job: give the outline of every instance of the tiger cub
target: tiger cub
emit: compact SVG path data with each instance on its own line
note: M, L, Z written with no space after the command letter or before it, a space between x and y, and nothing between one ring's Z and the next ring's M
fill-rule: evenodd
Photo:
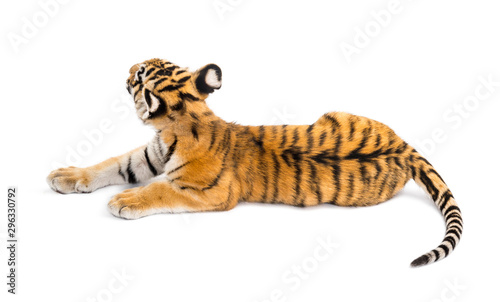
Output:
M157 213L169 213L231 210L241 200L253 202L282 203L297 206L311 206L326 203L342 206L365 206L378 204L394 196L412 178L429 193L446 220L446 236L438 247L414 260L412 266L420 266L445 258L459 242L462 232L462 216L454 198L444 181L429 162L384 124L367 118L340 112L327 113L311 125L243 126L223 121L210 110L205 101L209 94L221 87L221 70L216 64L209 64L194 72L162 59L152 59L131 67L126 85L134 101L138 117L145 123L156 128L156 135L149 143L125 154L86 168L69 167L52 171L46 180L53 190L60 193L88 193L105 186L141 182L161 174L166 177L150 184L126 190L114 196L108 204L109 212L118 217L134 219Z

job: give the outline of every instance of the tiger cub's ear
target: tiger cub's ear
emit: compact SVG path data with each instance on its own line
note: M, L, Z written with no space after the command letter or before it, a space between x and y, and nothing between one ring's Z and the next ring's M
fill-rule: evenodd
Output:
M144 99L146 103L147 108L142 117L144 120L147 119L156 117L166 112L166 107L165 103L160 97L155 95L153 92L146 88L144 88Z
M212 93L214 89L218 89L221 87L222 73L221 69L215 64L209 64L196 71L195 82L197 90L201 93L207 94Z

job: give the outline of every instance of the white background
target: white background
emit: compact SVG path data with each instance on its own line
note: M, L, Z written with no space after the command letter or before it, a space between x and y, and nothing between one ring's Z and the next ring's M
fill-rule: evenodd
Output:
M499 8L497 1L400 1L383 26L375 24L374 14L390 7L390 1L266 1L262 0L136 1L72 1L60 5L44 21L41 4L31 1L2 1L0 8L2 114L1 123L2 156L1 189L13 184L19 187L19 213L18 296L6 294L7 249L0 248L1 301L81 301L465 301L498 300L498 218L498 138L499 86L486 99L473 103L481 77L500 81ZM194 69L213 62L223 69L223 87L208 99L209 106L223 119L244 124L310 124L327 111L346 111L383 121L426 155L451 188L463 212L465 224L463 240L447 259L423 268L409 269L410 261L437 246L444 236L444 221L428 197L412 182L390 202L367 208L343 208L327 205L306 209L275 205L241 204L230 212L154 216L132 221L115 218L105 209L110 197L129 186L110 187L85 195L62 195L51 191L44 179L55 166L73 164L87 166L145 144L154 132L141 124L129 106L132 100L123 98L128 70L133 64L158 56ZM13 35L22 36L25 19L39 18L37 32L16 47L11 41ZM352 45L357 37L360 49L348 59L341 49L342 42ZM0 206L2 243L6 237L6 201ZM333 241L337 247L327 255L317 240ZM453 110L466 99L468 103L467 118ZM115 274L124 271L134 279L115 284ZM366 33L366 27L372 36L361 46L358 29ZM217 12L213 3L231 5L232 10ZM309 272L301 277L290 272L296 265ZM96 135L101 123L110 124L106 134ZM314 258L315 251L321 252L321 262ZM84 135L94 132L93 143ZM110 292L109 285L120 288Z

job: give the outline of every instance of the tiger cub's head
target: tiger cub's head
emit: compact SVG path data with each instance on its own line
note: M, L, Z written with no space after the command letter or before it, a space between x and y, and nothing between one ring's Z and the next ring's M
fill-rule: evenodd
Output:
M186 68L182 68L168 61L159 59L152 59L135 65L130 68L129 76L126 83L128 92L133 96L138 117L146 123L155 125L162 121L178 121L189 112L193 110L199 111L206 107L205 100L210 93L221 87L221 81L222 73L220 68L214 64L208 64L196 71L191 72Z

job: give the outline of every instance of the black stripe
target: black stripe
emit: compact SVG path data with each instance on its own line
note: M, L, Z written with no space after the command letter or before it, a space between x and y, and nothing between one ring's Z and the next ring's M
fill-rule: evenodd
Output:
M166 77L162 77L164 78L161 78L154 83L154 89L158 88L156 87L158 86L165 81L169 79Z
M448 220L452 218L457 218L462 219L461 215L460 214L455 212L456 213L452 213L444 219Z
M175 104L170 106L170 109L173 111L179 111L183 109L184 109L184 103L185 102L181 101Z
M376 160L372 163L374 163L376 171L377 171L377 173L376 177L378 177L382 171L382 168L378 162L378 160Z
M164 87L157 92L159 92L172 91L176 90L184 86L182 85L168 85Z
M340 167L338 164L334 164L332 167L332 174L334 183L335 191L330 202L330 203L335 204L337 204L339 194L341 186L340 180L340 176L341 172Z
M462 229L459 227L461 226L455 225L450 226L448 223L447 227L448 231L453 230L457 230L460 234L462 233Z
M355 121L354 117L350 116L349 119L350 126L350 130L348 140L352 140L354 136L355 130L355 125L356 121Z
M229 149L228 146L230 139L230 131L229 127L226 127L223 138L219 143L217 148L215 152L218 153L219 151L226 150L225 153L226 155ZM226 159L223 156L224 160Z
M126 177L123 172L122 172L120 163L118 163L118 169L119 167L118 172L121 177L122 177L125 182L127 181Z
M131 164L132 156L130 156L129 159L127 169L126 171L128 176L128 183L137 183L137 181L135 173L133 172Z
M177 180L181 179L183 175L180 175L180 176L173 178L172 178L169 180L167 180L171 183L172 183Z
M402 142L400 146L396 148L398 149L395 150L396 153L400 154L407 150L408 146L409 145L405 142Z
M259 136L257 141L256 142L260 148L262 152L264 150L263 145L265 134L265 127L261 125L260 127L259 125Z
M307 148L308 152L310 152L313 146L314 141L313 141L314 139L313 134L309 131L309 127L307 130L308 130L307 135Z
M146 78L156 69L153 67L149 69L146 73L144 77Z
M140 84L138 88L134 93L134 100L135 100L138 94L142 89L143 88L143 84Z
M154 176L158 175L158 173L154 166L152 164L149 157L148 152L148 148L147 145L144 151L145 155L145 158L147 162L149 168L151 172Z
M323 115L324 118L331 122L333 127L332 132L335 132L337 128L340 128L340 124L336 118L328 114Z
M263 178L264 191L263 191L261 199L263 201L268 201L266 198L268 193L269 185L269 172L267 168L266 170L266 166L263 160L264 155L261 152L259 169Z
M214 123L210 126L212 126L211 139L210 144L208 150L211 150L213 146L215 141L218 128L218 123Z
M458 224L461 228L463 228L462 221L462 220L458 218L455 218L451 220L446 224L450 225L454 223Z
M225 202L219 204L214 208L221 210L227 209L231 201L232 197L232 183L230 183L227 190L228 192L228 196Z
M449 242L451 245L453 250L454 248L455 250L456 243L454 238L450 236L448 236L444 238L443 242Z
M163 158L164 156L163 151L161 145L161 138L159 134L156 137L157 147L158 145L158 151L160 154L160 156L158 157Z
M264 160L265 158L265 151L263 145L266 129L264 126L259 126L259 135L257 143L260 148L259 149L259 171L263 178L263 182L264 190L262 194L261 200L263 201L267 201L266 198L268 193L269 185L269 169L267 169L267 166Z
M294 130L293 136L292 147L295 146L299 139L299 133L298 128L297 126Z
M189 112L189 114L194 120L199 121L199 118L197 114L193 112Z
M313 191L315 195L318 202L318 203L322 203L322 196L320 188L319 180L317 176L317 170L315 166L312 162L309 161L309 164L311 172L309 180L311 191Z
M443 214L444 217L447 218L447 216L451 211L455 210L459 212L460 213L461 213L460 209L457 206L453 205L449 207L448 207L444 213Z
M448 203L451 198L453 198L453 196L449 190L447 190L442 196L440 199L441 199L440 210L442 213L444 210L444 209Z
M282 125L282 138L280 146L282 148L284 148L287 142L287 125Z
M394 146L395 142L395 134L392 130L389 135L389 136L390 137L388 146L391 150Z
M289 157L290 154L288 153L284 153L282 154L281 155L282 159L284 160L288 167L289 166L291 165Z
M449 253L449 249L446 245L442 244L437 247L440 248L444 250L445 258Z
M313 124L312 124L308 126L306 132L310 134L313 130L315 125Z
M399 157L394 157L394 160L396 164L401 170L405 171L406 169L406 168L401 162Z
M156 148L157 146L159 147L159 135L158 135L156 140L156 144L153 144L152 146L154 154L157 157L155 158L162 159L163 157L163 155L159 149L160 148Z
M438 251L434 249L435 250L432 250L433 253L435 257L435 261L439 260L440 258Z
M363 130L363 137L357 148L351 151L349 155L347 155L347 158L356 158L362 156L362 155L358 153L365 147L369 136L370 129L369 128L365 128L367 129Z
M436 201L439 193L438 189L435 187L432 181L425 173L422 169L419 171L420 175L420 179L421 181L425 186L429 194L431 194L432 197L434 201Z
M319 146L322 146L324 143L326 137L326 133L327 132L323 131L320 136L319 139Z
M391 180L389 184L389 188L390 192L394 192L395 189L400 179L397 173L391 173ZM394 165L393 163L390 167L388 168L392 170ZM395 158L389 158L393 160L394 162Z
M184 163L173 169L168 172L167 171L167 175L171 175L170 174L175 172L179 170L184 167L190 163L192 162L190 161L188 161Z
M340 131L337 133L336 142L334 147L333 154L337 157L342 143L342 133Z
M180 84L185 82L191 78L191 76L189 75L187 76L186 76L178 80L178 81L176 82Z
M175 67L172 66L164 69L162 69L157 72L157 76L166 76L170 77L172 75L172 71Z
M169 148L165 159L164 164L168 163L168 162L171 158L171 157L175 151L175 150L177 143L177 138L178 137L174 136L174 141L170 147Z
M388 158L386 158L386 165L385 165L387 168L389 170L384 173L383 174L384 178L383 176L382 184L379 187L379 196L383 196L383 194L385 190L387 183L389 179L390 171L388 160ZM381 160L383 160L382 158Z
M200 101L200 99L196 97L189 93L181 92L179 92L179 97L184 100L191 101Z
M354 175L351 173L349 173L348 182L349 186L349 190L347 194L346 195L346 202L352 201L351 200L354 194Z
M293 199L295 204L297 204L297 200L300 196L301 190L302 170L302 169L298 160L295 160L294 164L295 172L294 183L295 181L295 191L294 189L295 194Z
M376 140L375 145L374 147L376 148L380 145L381 141L381 136L378 132Z
M363 183L368 184L369 182L368 170L367 172L366 167L366 166L364 162L359 162L360 166L359 171L361 175L361 177L363 181Z
M461 238L461 233L455 229L449 229L448 231L447 229L446 235L453 234L459 239Z
M271 201L277 201L277 199L279 195L279 183L280 169L281 167L278 159L275 153L274 152L270 153L272 154L274 170L273 179L274 177L274 191L273 196Z
M416 170L414 166L412 165L410 165L411 172L412 174L412 178L415 179L416 177Z
M147 89L146 88L144 98L147 104L148 108L151 108L152 107L152 103L151 94L149 90Z
M182 73L186 72L186 70L179 70L174 74L177 75L178 75Z
M417 159L418 160L425 162L427 165L432 167L432 166L428 160L420 156L418 156Z
M277 137L277 126L269 126L270 130L271 128L272 136L272 140L275 141L276 141Z
M198 136L197 126L199 125L197 123L193 123L191 126L191 132L194 138L198 141L199 137Z
M210 189L217 185L219 181L221 176L225 170L225 167L222 167L219 173L209 185L201 189L203 191Z

